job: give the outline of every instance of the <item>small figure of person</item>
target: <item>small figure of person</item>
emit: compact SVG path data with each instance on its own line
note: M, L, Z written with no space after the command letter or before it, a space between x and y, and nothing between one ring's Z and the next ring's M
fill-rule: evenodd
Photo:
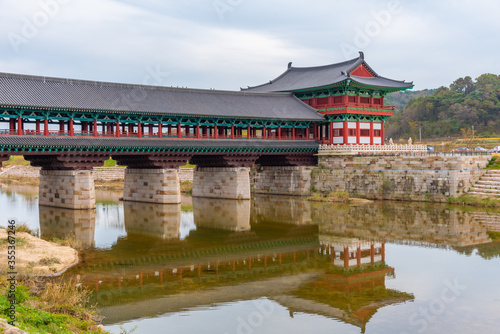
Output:
M408 145L410 145L411 147L412 143L412 138L410 137L408 141Z
M389 141L389 145L393 145L394 143L392 138L390 138Z

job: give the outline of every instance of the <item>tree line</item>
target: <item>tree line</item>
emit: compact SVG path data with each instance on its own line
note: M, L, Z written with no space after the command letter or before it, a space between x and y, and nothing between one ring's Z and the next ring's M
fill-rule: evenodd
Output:
M483 74L475 80L468 76L456 80L448 87L441 87L435 90L410 91L388 94L386 98L386 104L396 106L395 116L390 118L386 124L386 137L399 138L406 138L410 137L417 138L421 129L423 138L460 137L466 131L474 126L474 131L477 136L487 137L500 135L500 75L490 74Z

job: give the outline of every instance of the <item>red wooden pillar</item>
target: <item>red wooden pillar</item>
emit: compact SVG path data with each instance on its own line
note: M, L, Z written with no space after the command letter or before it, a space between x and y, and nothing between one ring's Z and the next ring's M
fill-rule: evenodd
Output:
M349 131L348 122L347 120L344 120L343 125L343 141L344 145L348 144Z
M310 133L309 132L309 124L308 127L306 129L306 140L309 140Z
M314 122L313 127L313 138L316 142L318 139L318 131L317 124L318 123Z
M181 123L179 122L177 126L177 137L180 138L182 137L181 128Z
M162 138L163 137L162 130L162 125L161 120L158 124L158 138Z
M23 123L22 116L18 116L17 125L17 134L19 135L23 135Z
M214 124L214 139L218 139L218 129L217 124Z
M278 127L277 131L278 133L278 140L281 140L281 127Z
M64 122L65 121L61 120L59 122L59 134L61 135L64 131Z
M11 118L10 120L9 118L9 132L11 133L15 132L15 119Z
M167 131L168 135L168 137L171 137L172 133L172 125L170 124L169 123Z
M267 130L265 126L264 125L262 132L263 141L264 140L268 139L267 138Z
M48 122L48 117L46 116L44 120L44 136L48 136L49 135Z
M361 248L359 247L357 247L356 257L357 259L357 266L360 266L361 264Z
M356 144L360 144L360 122L358 121L356 121Z
M247 139L251 139L251 130L250 126L247 126Z
M334 139L333 123L331 120L329 124L330 140L330 144L331 146L334 142L333 137Z
M196 138L199 139L200 139L200 126L198 123L196 126Z
M153 124L151 124L153 123L149 124L148 129L148 137L152 137L154 132L153 128Z
M349 247L344 247L344 267L347 268L349 267L349 257L350 259L349 252Z
M234 131L235 129L234 125L231 125L231 139L235 140L233 139L235 139L235 136Z
M40 120L38 119L37 118L35 122L36 124L35 134L38 135L40 132Z
M74 136L74 122L72 118L69 121L68 128L69 136Z
M138 131L138 138L142 138L142 129L141 122L139 122L137 123Z
M374 145L374 134L373 123L371 120L370 124L370 128L369 132L370 138L370 145Z
M121 136L120 129L120 122L118 119L116 122L116 126L115 135L116 137L120 137Z
M384 124L385 126L384 122L381 122L381 145L385 145L385 133Z
M295 140L296 138L296 129L294 126L292 129L292 140Z
M97 120L94 119L93 124L93 136L96 137L98 136L97 129Z
M382 262L385 262L385 243L382 243L381 248L381 252Z

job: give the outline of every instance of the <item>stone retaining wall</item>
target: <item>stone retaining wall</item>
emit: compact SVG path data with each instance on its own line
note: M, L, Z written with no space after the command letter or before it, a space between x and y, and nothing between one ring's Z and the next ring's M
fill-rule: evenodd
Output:
M469 170L484 169L492 157L489 155L476 155L472 156L456 155L429 155L425 154L407 155L403 154L398 156L326 156L318 156L318 167L326 169L381 170Z
M479 155L475 156L445 155L400 155L398 156L320 156L318 164L320 168L312 171L312 189L321 192L342 191L347 191L351 197L363 197L373 199L411 200L424 201L437 201L444 202L450 196L457 196L467 192L484 173L484 169L492 156Z
M123 180L125 175L125 167L96 167L93 168L95 180L102 180L106 181L115 180ZM193 181L193 170L195 169L189 168L179 168L179 176L180 182L189 181Z
M473 171L422 171L418 170L404 171L399 170L393 171L389 170L379 171L353 170L333 170L317 169L312 172L312 186L314 190L326 193L333 191L347 191L351 197L360 197L372 199L404 200L433 201L445 202L448 197L461 195L469 190L484 172L479 170Z
M305 196L310 194L311 190L311 173L312 167L271 167L263 166L258 172L253 175L253 185L255 193L268 194L291 195Z

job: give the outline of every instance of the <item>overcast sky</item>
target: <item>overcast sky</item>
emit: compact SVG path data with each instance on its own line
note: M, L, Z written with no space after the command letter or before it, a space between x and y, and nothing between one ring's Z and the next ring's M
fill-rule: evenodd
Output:
M1 0L0 5L0 72L18 73L102 81L238 90L243 87L261 84L280 75L291 60L298 67L330 64L357 57L357 50L365 52L365 59L378 74L392 79L414 81L416 90L449 85L456 78L468 75L474 78L484 73L499 74L500 36L500 1L496 0L342 0L275 0L64 0Z

